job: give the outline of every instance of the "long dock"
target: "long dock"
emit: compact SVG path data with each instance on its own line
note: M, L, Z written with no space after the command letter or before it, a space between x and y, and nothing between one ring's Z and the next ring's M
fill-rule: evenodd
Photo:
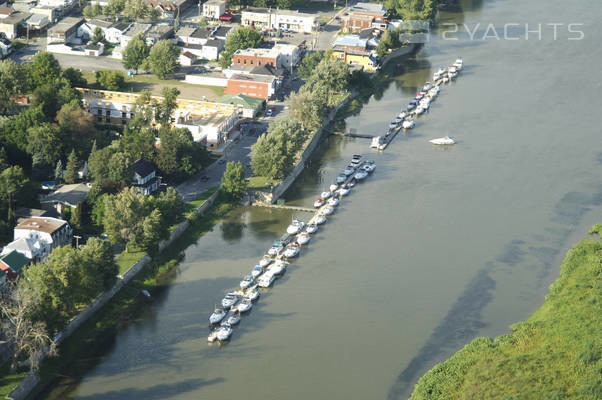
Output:
M259 203L255 203L251 205L254 206L269 208L285 209L287 210L298 211L314 213L316 212L316 210L311 208L297 206L281 205L273 204Z
M330 135L340 136L347 137L360 138L364 138L371 139L375 137L374 135L362 134L353 133L343 132L330 132Z

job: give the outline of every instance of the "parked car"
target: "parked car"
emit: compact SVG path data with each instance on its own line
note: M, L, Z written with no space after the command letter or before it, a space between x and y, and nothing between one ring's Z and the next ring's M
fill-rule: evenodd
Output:
M200 180L201 182L205 182L209 181L210 178L208 176L204 175L205 176L201 176Z
M223 14L219 17L220 22L221 21L231 22L233 18L233 15L231 13L227 12Z
M271 117L273 115L273 111L272 108L270 108L266 110L266 114L265 114L267 117Z

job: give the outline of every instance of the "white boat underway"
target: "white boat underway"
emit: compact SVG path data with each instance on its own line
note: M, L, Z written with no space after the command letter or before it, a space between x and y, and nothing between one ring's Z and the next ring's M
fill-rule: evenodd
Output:
M452 145L456 143L454 139L453 138L449 136L446 136L444 137L430 140L429 142L436 145Z

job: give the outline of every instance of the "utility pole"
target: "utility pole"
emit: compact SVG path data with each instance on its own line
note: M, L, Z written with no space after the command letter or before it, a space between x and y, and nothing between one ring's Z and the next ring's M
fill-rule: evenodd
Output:
M76 239L76 250L79 246L79 239L83 238L82 237L77 235L72 236Z

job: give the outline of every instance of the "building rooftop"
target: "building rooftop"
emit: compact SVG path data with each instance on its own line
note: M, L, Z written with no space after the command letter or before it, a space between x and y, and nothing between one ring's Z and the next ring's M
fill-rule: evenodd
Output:
M8 16L15 12L15 9L11 7L0 7L0 15L4 15Z
M151 28L152 24L142 23L134 23L129 26L127 30L123 32L123 35L128 37L132 37L139 33L144 33Z
M318 18L317 14L312 14L304 13L297 11L293 10L273 9L263 8L249 7L246 9L242 10L242 13L252 13L271 14L288 15L302 17Z
M124 32L130 27L131 23L118 21L120 22L116 22L110 26L110 28L115 29L121 32Z
M23 12L17 11L8 16L8 17L0 19L1 24L10 24L15 25L21 22L32 15L31 13L27 12Z
M176 33L177 36L188 37L192 35L198 28L186 26L179 28L178 31Z
M24 220L17 225L14 229L17 230L30 230L42 232L51 234L55 232L60 229L68 223L62 219L47 217L32 217Z
M362 38L358 35L344 35L346 36L341 36L336 39L334 43L333 47L338 46L346 46L361 47L365 48L368 40L366 38Z
M212 36L217 37L225 37L233 28L229 26L219 26L212 32Z
M218 48L226 46L225 45L225 41L220 39L208 39L204 46L213 47L218 47Z
M156 166L152 163L143 159L140 159L133 164L133 171L141 177L145 177L156 171Z
M197 38L201 38L201 39L209 37L211 32L209 30L200 28L195 30L190 34L190 37Z
M224 4L227 2L224 0L209 0L202 5L219 5Z
M219 98L216 102L227 104L233 104L243 106L244 108L255 109L262 105L265 100L253 97L252 97L241 94L235 95L225 95Z
M66 17L60 21L53 27L49 29L49 32L58 33L65 33L70 29L79 24L84 22L85 20L83 18L71 17Z
M67 185L64 185L57 190L45 197L46 198L41 199L41 203L61 203L66 204L72 207L77 207L77 204L84 201L90 189L87 185L83 184L71 184Z
M14 210L13 215L18 218L21 219L21 218L26 219L32 217L51 217L55 218L60 216L54 209L46 210L21 207L20 207Z
M21 253L13 249L12 251L4 255L0 256L0 260L9 267L16 273L19 273L31 260Z
M150 27L146 33L149 36L162 36L170 33L173 32L173 27L172 27L168 25L154 25Z
M249 48L245 49L241 49L237 50L234 54L236 55L247 56L254 56L256 55L260 57L276 57L280 54L275 50L271 49L259 48Z
M35 254L41 247L39 242L31 238L22 237L7 244L2 250L2 255L7 254L14 250L22 254L28 253Z
M237 81L256 82L263 83L271 83L278 78L271 76L261 75L249 74L234 74L230 79L230 80Z
M348 12L351 14L354 13L368 13L382 15L384 16L386 12L386 8L382 4L372 3L368 3L360 2L350 7Z

